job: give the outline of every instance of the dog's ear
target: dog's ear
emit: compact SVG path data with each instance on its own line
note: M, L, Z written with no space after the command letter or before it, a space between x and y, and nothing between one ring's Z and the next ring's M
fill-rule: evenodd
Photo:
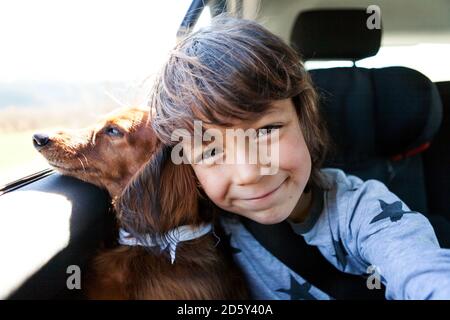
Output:
M154 234L164 233L178 226L185 225L197 225L201 223L198 207L199 193L197 188L196 177L190 164L174 164L171 159L171 147L160 145L152 157L137 173L131 180L120 196L115 200L115 205L121 224L134 236L147 233Z

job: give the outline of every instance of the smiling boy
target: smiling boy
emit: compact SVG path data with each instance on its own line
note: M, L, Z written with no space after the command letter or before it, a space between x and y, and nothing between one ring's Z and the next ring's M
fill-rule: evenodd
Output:
M278 171L272 175L261 174L262 163L224 163L216 161L225 157L244 158L248 150L244 147L234 148L231 154L225 140L224 147L208 154L209 162L191 163L200 188L210 202L220 209L222 226L230 237L235 259L245 273L254 299L330 299L334 298L308 282L275 257L255 239L243 223L244 218L263 225L289 223L289 232L304 239L309 246L315 246L329 263L341 272L362 275L375 268L379 271L381 280L386 287L386 299L450 299L450 250L440 248L433 229L428 221L422 214L413 211L379 181L373 180L364 181L335 168L321 168L328 142L326 131L317 108L317 97L309 77L298 55L279 38L255 22L230 18L215 18L211 25L187 37L176 46L157 81L150 103L156 112L152 125L163 143L173 146L172 131L182 128L192 131L194 121L201 120L209 127L221 131L232 128L252 128L258 132L264 129L277 130L278 138L271 142L278 144ZM185 145L186 151L193 146Z

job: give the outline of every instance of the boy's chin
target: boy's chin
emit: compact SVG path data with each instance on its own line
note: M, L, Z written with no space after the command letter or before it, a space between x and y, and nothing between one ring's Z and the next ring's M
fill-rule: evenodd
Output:
M254 214L246 217L258 223L266 225L276 224L281 222L285 220L289 216L277 214L271 214L263 212Z

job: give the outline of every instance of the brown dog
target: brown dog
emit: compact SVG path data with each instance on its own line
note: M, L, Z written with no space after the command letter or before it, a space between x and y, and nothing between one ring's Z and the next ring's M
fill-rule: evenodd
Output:
M218 238L211 231L190 240L179 242L172 255L166 250L161 251L162 246L148 246L147 242L158 237L168 243L170 232L188 227L194 229L211 225L213 221L212 210L198 206L205 203L198 192L194 173L189 165L175 165L169 160L170 148L159 145L151 128L149 112L138 109L124 109L108 116L105 120L90 128L78 131L60 131L53 135L35 134L33 140L36 149L60 172L94 184L107 190L115 201L120 226L137 239L142 240L140 245L121 245L116 248L101 251L94 259L85 284L87 297L93 299L240 299L249 297L241 272L233 264L230 251L225 247L217 247Z

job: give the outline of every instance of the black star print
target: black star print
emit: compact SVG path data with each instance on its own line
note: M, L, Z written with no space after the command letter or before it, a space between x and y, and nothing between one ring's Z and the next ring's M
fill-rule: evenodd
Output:
M342 240L341 241L340 237L338 241L333 240L333 244L335 249L336 255L334 255L338 261L342 266L345 269L347 261L346 256L348 256L348 254L345 249L343 245Z
M242 252L239 248L236 248L231 245L231 239L232 235L230 232L229 234L225 234L224 239L230 249L232 254L236 254Z
M389 218L392 222L396 222L402 218L404 214L411 213L418 213L414 211L404 211L402 208L402 202L400 201L396 201L390 204L385 203L383 200L379 200L382 211L381 213L374 217L370 223L371 224L384 219Z
M310 287L311 289L311 285L307 282L301 285L296 281L292 275L290 277L290 289L279 289L275 291L280 292L286 293L290 296L290 300L296 300L300 299L309 300L317 300L314 296L309 293Z

